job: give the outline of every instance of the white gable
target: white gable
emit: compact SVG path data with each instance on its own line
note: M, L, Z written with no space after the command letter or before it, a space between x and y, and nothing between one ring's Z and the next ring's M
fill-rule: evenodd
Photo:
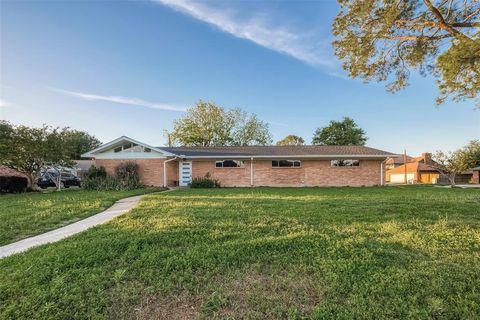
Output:
M95 149L82 155L84 157L99 159L143 159L164 158L174 155L163 150L146 144L125 136L122 136Z

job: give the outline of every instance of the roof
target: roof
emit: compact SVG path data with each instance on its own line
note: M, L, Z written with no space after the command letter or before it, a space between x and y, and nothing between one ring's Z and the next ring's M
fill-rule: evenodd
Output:
M412 163L407 163L407 173L422 172L427 172L425 171L434 172L438 172L438 170L422 162L410 162ZM405 165L401 165L393 169L386 171L391 174L400 173L404 173L405 171Z
M396 155L389 152L363 146L330 146L308 145L306 146L236 146L214 147L158 147L158 148L179 156L192 157L256 157L270 157L283 156L306 157L331 157L335 156L346 157L375 157L384 158Z
M470 170L474 171L480 171L480 166L476 167L475 167Z
M166 151L156 147L151 146L142 142L136 140L126 136L122 136L118 138L102 145L95 149L85 153L80 156L83 158L91 158L95 156L95 154L100 153L106 150L110 149L114 147L122 144L126 142L128 142L143 146L162 154L166 156L173 156L173 154L170 154Z
M404 164L404 155L397 155L399 156L392 157L385 163L389 164ZM407 158L407 162L413 162L411 161L415 158L411 158L413 157L407 155L406 158Z

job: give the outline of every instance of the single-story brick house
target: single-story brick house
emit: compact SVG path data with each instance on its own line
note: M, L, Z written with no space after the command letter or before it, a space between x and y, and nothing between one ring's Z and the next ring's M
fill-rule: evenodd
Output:
M188 186L193 177L202 177L209 173L224 186L364 186L382 185L384 181L384 161L395 154L363 146L258 146L236 147L154 147L127 137L123 136L82 155L83 157L94 159L96 166L104 166L109 174L113 174L115 167L122 162L133 161L139 165L140 178L144 184L156 186Z

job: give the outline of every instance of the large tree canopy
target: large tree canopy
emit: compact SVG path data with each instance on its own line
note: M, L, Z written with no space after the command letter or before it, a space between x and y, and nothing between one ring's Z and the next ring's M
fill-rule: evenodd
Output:
M35 186L37 178L41 171L46 165L61 166L68 166L73 164L71 160L72 151L67 139L69 131L67 127L62 129L45 126L39 128L35 128L24 126L14 126L5 121L0 121L0 165L14 169L26 175L29 180L30 187Z
M100 146L101 143L96 137L89 134L87 132L75 130L70 130L66 132L66 139L68 144L71 151L70 155L71 159L80 159L82 154L92 150Z
M429 73L436 77L440 93L436 103L441 103L450 96L454 101L469 99L478 99L480 88L480 1L476 0L396 0L392 1L368 0L338 0L341 10L333 24L333 33L336 38L333 44L336 54L343 62L344 69L354 78L359 77L367 81L389 82L387 90L394 92L407 86L411 70L416 69L423 75Z
M304 139L302 137L295 135L287 135L286 137L276 143L276 145L281 146L291 146L304 145L305 143Z
M343 121L330 121L329 125L323 128L319 128L315 131L313 139L311 144L322 145L365 145L367 138L364 130L358 127L354 120L348 117L344 117Z
M200 101L193 107L188 109L187 113L180 119L174 121L174 126L173 131L167 134L168 139L170 144L186 146L216 146L235 145L239 146L254 145L266 145L272 142L271 135L269 131L268 124L258 119L255 114L249 114L239 109L226 109L209 102Z

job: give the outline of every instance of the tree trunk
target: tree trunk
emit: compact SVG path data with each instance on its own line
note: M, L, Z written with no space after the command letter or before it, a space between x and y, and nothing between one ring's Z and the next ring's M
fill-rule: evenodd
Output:
M456 174L455 173L451 173L448 175L450 182L451 186L455 186L455 178Z

